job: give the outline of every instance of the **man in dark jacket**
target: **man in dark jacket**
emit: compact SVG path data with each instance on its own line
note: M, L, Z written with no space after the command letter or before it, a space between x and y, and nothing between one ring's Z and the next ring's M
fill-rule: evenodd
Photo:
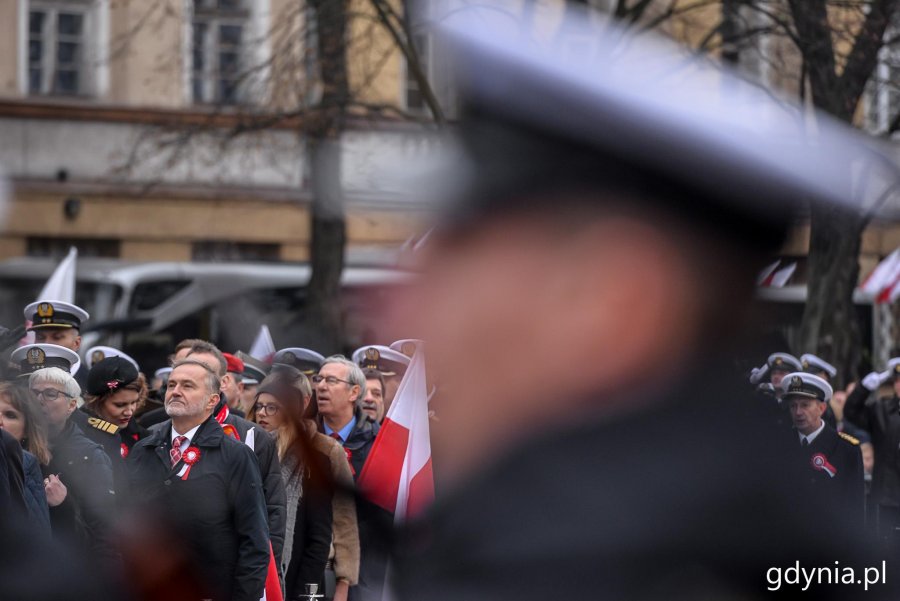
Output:
M277 449L273 438L254 423L232 413L224 396L224 391L220 391L220 400L213 412L214 419L222 425L227 434L248 445L256 456L262 480L266 505L268 529L276 564L280 566L283 551L286 523L286 496ZM202 362L215 371L221 378L228 377L226 358L212 342L196 341L182 353L185 357Z
M427 353L452 403L442 405L440 419L430 423L437 501L428 516L410 525L391 573L401 601L592 599L757 599L799 591L776 580L777 572L789 566L843 566L858 558L853 540L818 524L841 516L828 502L810 499L784 473L785 450L732 366L743 357L756 274L780 246L800 199L848 208L856 182L849 170L835 169L824 187L822 164L835 164L833 153L862 152L865 143L849 134L834 145L825 144L832 126L817 120L816 144L806 145L801 122L771 120L779 110L763 92L646 39L625 37L572 8L546 37L541 22L518 23L505 11L481 3L434 18L462 76L454 158L461 169L446 174L455 202L430 238L416 277L396 309L405 333L427 341ZM845 598L846 589L813 583L816 598ZM589 51L570 51L586 39Z
M900 358L893 358L888 362L887 371L868 373L848 396L844 408L844 418L871 434L875 457L870 497L875 510L876 528L882 537L900 545L900 537L896 537L896 529L900 524L900 462L897 457L900 446L900 364ZM870 398L883 384L892 383L894 394L887 398Z
M859 442L851 436L838 432L826 422L824 417L827 405L833 393L831 386L823 378L807 373L792 373L785 376L780 387L794 427L792 443L794 450L791 457L796 459L795 465L798 481L809 488L809 493L820 502L827 503L840 508L843 521L862 532L864 525L864 474ZM824 528L831 528L831 524L824 524Z
M215 420L211 412L219 401L219 376L203 363L189 359L176 364L170 377L165 402L170 419L134 447L127 460L134 496L155 511L163 514L205 578L206 596L231 601L258 601L263 595L269 561L269 546L262 484L254 455L247 446L227 435Z

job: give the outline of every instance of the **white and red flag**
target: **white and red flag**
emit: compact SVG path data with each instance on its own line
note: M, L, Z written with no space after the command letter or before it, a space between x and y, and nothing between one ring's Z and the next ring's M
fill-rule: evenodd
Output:
M434 499L434 490L429 429L428 400L424 354L420 343L402 380L357 482L361 494L370 501L393 513L396 523L420 514Z
M762 287L781 288L785 286L795 272L797 265L796 261L782 266L782 260L779 259L771 264L761 271L757 278L757 286Z
M41 301L48 300L75 304L75 284L76 266L78 253L77 248L72 246L67 255L59 264L43 287L35 301ZM34 332L28 332L21 342L22 345L34 343ZM25 327L30 328L32 324L28 319Z
M265 362L270 363L276 351L272 337L267 325L263 324L261 327L250 349L248 354L254 358Z
M881 261L859 287L862 292L873 297L877 303L894 302L900 295L900 248L887 255L885 259Z

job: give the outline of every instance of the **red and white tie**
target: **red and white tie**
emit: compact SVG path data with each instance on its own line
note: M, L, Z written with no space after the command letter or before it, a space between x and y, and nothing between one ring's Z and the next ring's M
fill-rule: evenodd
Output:
M172 447L170 451L170 456L173 468L182 458L181 446L187 441L187 437L179 435L175 437L172 443Z

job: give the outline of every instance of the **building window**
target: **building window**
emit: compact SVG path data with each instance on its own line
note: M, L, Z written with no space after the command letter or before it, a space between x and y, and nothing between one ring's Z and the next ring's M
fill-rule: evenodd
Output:
M244 61L248 39L250 14L242 0L193 0L191 84L193 103L236 104L242 100L242 82Z
M88 239L41 237L28 237L26 241L26 255L32 257L48 257L56 259L62 259L67 255L71 247L76 247L80 258L120 258L120 240L114 239Z
M251 261L272 262L280 260L280 245L268 243L248 243L217 240L201 241L192 243L192 260L200 262L239 261Z
M90 4L86 2L71 1L67 2L33 2L29 4L27 66L28 90L31 95L83 95L89 92L88 51L86 45L90 37Z

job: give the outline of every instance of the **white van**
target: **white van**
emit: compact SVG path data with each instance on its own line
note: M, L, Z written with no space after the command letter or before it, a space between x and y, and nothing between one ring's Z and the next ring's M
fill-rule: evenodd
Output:
M268 324L277 345L304 345L303 331L298 328L296 316L303 311L311 268L306 264L256 263L131 262L109 259L78 259L76 273L76 302L92 315L82 331L84 349L99 343L123 349L138 360L146 372L165 365L166 357L177 342L184 338L198 337L215 341L224 351L247 350L261 324ZM347 348L372 341L365 328L374 306L385 289L403 283L410 275L394 268L347 266L343 271L345 331ZM0 262L0 325L11 327L22 323L24 307L34 300L56 266L57 261L43 258L18 258Z

